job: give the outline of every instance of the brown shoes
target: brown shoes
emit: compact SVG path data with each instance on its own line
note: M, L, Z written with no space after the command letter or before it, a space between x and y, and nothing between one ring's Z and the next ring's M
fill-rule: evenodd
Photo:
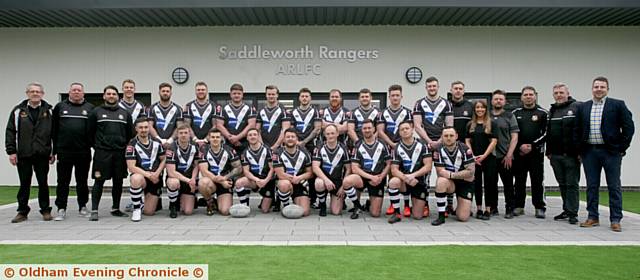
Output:
M46 221L51 221L53 218L50 212L44 212L43 214L42 212L43 220Z
M580 222L580 227L590 228L592 227L599 226L599 220L591 219L587 219L585 222L581 223Z
M620 223L612 223L610 227L612 231L616 232L620 232L622 231Z
M18 223L26 221L28 219L26 214L18 213L11 221L11 223Z

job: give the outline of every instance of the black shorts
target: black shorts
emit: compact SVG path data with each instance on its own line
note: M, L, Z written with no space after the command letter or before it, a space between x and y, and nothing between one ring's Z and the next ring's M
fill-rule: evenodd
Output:
M195 196L195 192L191 192L191 188L187 182L180 181L180 186L179 190L180 194L191 195ZM198 181L198 180L196 180L196 185L197 187ZM197 188L196 187L196 192L197 192Z
M427 184L423 183L424 182L420 182L414 186L413 187L407 184L406 186L411 193L411 197L414 198L422 200L427 201L429 194L428 188Z
M263 188L259 188L255 190L263 197L266 198L275 198L276 182L276 181L277 180L273 179L266 184Z
M149 179L145 178L146 185L144 189L144 193L145 195L148 194L154 195L159 197L161 194L162 189L163 185L163 181L161 180L159 180L157 184L152 183Z
M235 180L234 180L231 187L228 189L224 188L222 185L215 183L214 183L216 187L216 195L219 196L225 194L233 194L233 190L235 186Z
M472 201L475 188L475 186L473 182L469 182L464 180L451 180L454 182L455 188L456 197L465 199L470 200Z
M302 184L294 184L293 187L292 198L294 199L298 197L304 196L308 197L309 195L309 188L308 183L306 186Z
M338 191L342 186L343 182L342 180L338 181L330 179L334 184L335 185L335 189L328 192L332 195L336 196Z
M371 185L369 180L363 180L363 188L367 190L369 194L370 197L384 197L384 193L385 185L387 181L387 179L386 178L381 181L381 183L376 186Z
M117 150L113 151L107 150L96 149L94 153L93 162L93 166L91 174L93 179L101 180L105 180L114 179L119 180L124 179L127 175L127 168L124 150Z

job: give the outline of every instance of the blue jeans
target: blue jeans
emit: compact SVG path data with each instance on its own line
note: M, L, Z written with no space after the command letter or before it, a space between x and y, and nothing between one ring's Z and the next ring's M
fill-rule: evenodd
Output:
M599 200L599 190L600 186L601 170L604 169L608 187L609 199L610 219L611 223L619 223L622 218L622 203L621 182L620 178L621 172L621 165L622 157L620 153L607 150L601 146L595 145L589 145L586 151L582 154L583 165L586 177L587 185L587 207L589 218L598 220L599 216L598 210Z

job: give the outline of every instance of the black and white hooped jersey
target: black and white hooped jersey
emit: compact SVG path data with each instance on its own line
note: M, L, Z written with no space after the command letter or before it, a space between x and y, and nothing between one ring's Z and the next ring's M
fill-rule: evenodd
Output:
M247 148L242 154L241 159L243 166L249 166L250 172L255 176L261 179L265 179L270 171L269 163L272 159L271 149L267 147L262 143L257 150L253 150L249 145Z
M126 149L125 159L130 160L136 160L136 166L141 168L146 171L156 172L161 162L160 157L165 155L165 151L162 146L161 142L152 137L148 138L148 142L149 143L145 144L140 141L138 137L134 137L129 143Z
M248 124L248 119L256 117L256 112L255 108L244 103L238 107L234 106L231 102L223 106L218 105L216 111L216 118L224 121L224 126L232 135L236 135L240 133Z
M272 147L276 142L279 137L282 130L282 122L289 122L289 118L287 114L286 110L283 105L279 104L279 105L273 108L269 108L266 106L258 111L257 122L260 126L260 131L263 143L269 147Z
M381 112L377 121L378 124L383 123L385 126L384 132L392 141L396 143L400 141L399 130L399 125L403 122L408 120L412 120L412 111L404 106L400 106L398 109L394 110L390 107L388 107Z
M424 166L423 159L426 157L431 157L431 154L428 149L428 146L420 140L415 139L411 145L406 145L404 142L400 141L396 148L392 162L393 165L398 165L401 172L405 174L409 174L414 172L418 170Z
M352 159L352 162L358 164L362 170L369 174L376 175L381 174L386 166L386 161L392 159L387 146L383 142L376 139L372 145L368 144L363 141L358 141L355 147L354 152Z
M178 141L176 141L171 144L170 148L166 151L167 165L175 165L177 171L186 177L191 177L194 168L196 168L200 160L199 155L198 146L194 143L190 141L185 149L180 147Z
M280 167L284 168L285 173L295 176L305 173L306 169L311 166L311 158L309 154L305 149L300 147L296 147L295 153L291 154L283 147L276 152L276 156L273 162L273 167L276 168Z
M227 174L233 170L232 163L239 160L239 158L236 154L234 150L225 144L222 144L218 152L213 151L210 144L206 144L208 145L203 146L201 153L200 163L208 163L208 170L215 175L222 176Z
M344 178L345 170L345 165L350 164L350 160L348 151L344 145L338 143L332 150L326 143L321 147L315 151L313 158L313 162L320 162L321 168L325 175L334 181L342 181Z
M314 128L315 123L321 121L320 115L318 110L312 106L309 106L306 110L302 110L298 107L290 111L290 118L291 126L295 128L298 133L298 140L304 140L310 135Z
M175 129L177 125L177 121L181 121L183 118L183 112L180 106L173 102L171 104L169 107L165 108L158 102L156 102L150 107L149 114L149 119L154 122L154 127L157 133L159 138L166 139L171 138Z
M196 101L198 100L193 100L185 105L184 118L190 120L190 124L191 128L195 135L199 139L206 139L208 131L215 125L213 116L215 115L215 104L207 100L206 104L201 104Z
M131 116L134 123L136 119L141 116L146 116L145 107L142 103L136 100L135 99L133 103L129 103L124 100L125 99L120 99L118 103L119 107L120 107L126 110Z
M445 126L445 118L448 116L453 116L452 107L449 101L441 97L434 101L429 100L428 98L424 97L417 101L413 113L414 117L418 117L422 118L422 125L431 140L436 141L441 138L442 131Z
M376 107L371 106L368 110L363 108L364 107L360 106L351 111L351 116L348 122L355 124L355 131L359 138L363 138L361 130L364 120L369 119L374 122L374 127L379 116L379 111Z
M455 145L453 150L451 151L441 144L435 146L433 150L433 158L435 167L444 167L448 171L453 172L457 172L465 169L466 165L474 163L474 156L471 150L463 143L457 141Z

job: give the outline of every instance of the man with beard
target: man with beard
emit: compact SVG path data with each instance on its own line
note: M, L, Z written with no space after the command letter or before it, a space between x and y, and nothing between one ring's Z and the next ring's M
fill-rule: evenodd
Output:
M498 164L498 173L502 182L504 187L505 205L505 218L509 219L513 218L513 212L515 204L515 195L513 181L512 164L514 151L518 142L518 137L519 129L517 121L514 115L510 112L505 111L504 108L506 101L506 93L501 90L495 90L492 95L492 107L491 116L493 120L492 125L495 125L498 135L498 142L495 149L496 156L496 160ZM497 207L492 208L492 215L498 215Z
M322 129L326 128L330 124L334 124L338 129L338 135L339 133L338 141L342 143L346 143L346 135L348 128L347 122L350 117L350 112L346 108L342 106L342 100L341 91L337 89L330 90L329 102L329 106L323 110L322 115Z
M367 189L370 199L370 205L369 210L372 217L380 217L383 200L385 186L387 182L387 178L391 165L391 155L386 145L376 138L376 129L372 120L365 120L362 125L362 131L364 139L358 142L355 147L351 165L352 173L344 181L351 180L355 181L356 188Z
M172 86L167 83L161 83L159 86L159 91L160 101L152 105L149 111L150 133L152 136L159 139L165 148L168 148L170 144L174 141L174 131L178 124L183 121L183 112L181 107L177 104L171 101L172 91Z
M436 185L436 193L438 212L438 218L432 221L432 225L437 226L445 223L445 203L447 194L451 194L455 192L457 199L456 216L458 220L464 222L469 219L474 190L474 183L475 163L472 151L464 144L457 140L458 135L453 126L443 129L442 142L434 147L433 152L434 165L436 169L437 176Z
M265 89L266 100L267 102L265 107L258 112L258 116L256 120L259 128L260 128L260 133L263 143L273 151L274 151L281 146L284 136L284 131L290 127L290 121L285 108L278 101L279 89L274 85L268 85Z
M437 78L433 77L429 77L426 81L427 96L417 101L415 105L413 113L414 117L413 119L415 130L423 141L428 144L430 148L435 144L440 141L442 131L445 126L453 126L454 121L451 103L438 95L439 87L439 82Z
M401 222L400 203L399 194L401 191L411 193L413 205L412 211L414 219L422 219L424 215L424 210L426 203L428 190L427 183L427 179L431 170L432 164L431 154L426 144L413 137L413 122L406 121L400 124L399 128L401 139L394 153L391 168L392 177L389 182L389 186L388 190L391 203L394 209L394 213L388 220L389 223Z
M362 131L362 125L365 120L368 119L375 122L378 117L379 111L371 103L372 98L372 94L370 90L366 88L362 88L359 93L359 101L360 105L356 108L351 111L351 116L348 122L348 135L351 141L349 147L353 147L357 142L363 138Z
M166 153L167 184L170 203L170 218L176 218L179 211L181 209L185 215L191 215L194 208L195 196L197 189L199 170L198 166L200 159L198 145L190 139L190 126L183 124L177 127L177 139ZM180 196L180 209L177 209L176 201L178 200L178 196ZM173 208L171 204L174 204Z
M142 208L145 215L154 215L156 211L156 205L160 199L158 189L162 189L162 178L165 165L165 151L160 141L156 139L149 137L150 126L147 120L140 118L135 121L135 128L137 135L129 143L126 150L126 158L128 169L131 174L130 179L130 197L134 208L131 218L132 222L140 222L142 215ZM171 201L170 207L172 219L175 215L176 207L175 196L177 198L178 188L174 188L169 190L168 194ZM148 207L142 207L145 203ZM143 191L144 193L144 203L143 200Z
M232 204L232 192L235 181L242 172L242 168L240 160L233 149L222 143L222 133L213 127L209 132L209 144L204 146L201 151L201 159L199 164L200 172L203 175L198 184L199 191L204 197L207 202L207 215L213 215L212 196L215 193L217 197L217 207L220 214L224 216L229 215L229 209Z
M237 180L235 188L240 203L249 206L249 198L251 190L258 191L263 198L261 202L260 208L263 213L268 213L271 207L270 206L275 196L275 190L276 182L274 174L272 159L272 152L269 147L260 142L260 136L257 128L250 128L247 134L247 138L249 145L243 153L241 157L244 177Z
M236 154L239 154L243 152L247 145L246 136L248 130L256 125L256 114L255 107L249 105L243 102L243 87L239 84L233 84L230 88L230 102L224 106L218 105L216 111L216 127L222 134L230 146L235 150Z
M322 120L318 109L311 105L311 91L307 88L303 88L299 90L299 106L295 108L289 113L291 122L290 126L296 129L298 133L298 139L300 139L298 146L306 148L307 151L312 152L314 151L317 138L322 128ZM316 207L317 204L315 188L310 188L309 193L310 200ZM315 186L315 177L308 180L310 186ZM280 204L276 204L277 207Z
M57 157L57 172L58 184L56 188L56 204L58 211L55 221L61 221L65 219L69 192L69 186L71 179L73 169L75 169L75 173L77 200L80 216L86 217L88 213L86 206L89 198L89 192L87 183L91 159L91 149L90 145L91 141L88 134L88 115L95 107L84 99L84 88L82 84L78 83L72 83L69 90L69 98L57 104L53 110L52 130L53 146L53 155Z
M126 110L118 106L118 89L114 86L110 85L104 88L103 93L104 105L95 108L89 115L88 126L89 130L88 134L91 140L94 151L92 177L95 181L92 191L92 209L90 217L90 221L98 221L98 214L99 204L102 194L103 187L106 180L112 179L112 195L113 201L111 215L119 217L125 217L129 216L119 210L122 191L123 180L127 173L127 169L125 155L125 150L129 141L132 137L133 126L131 116Z
M298 141L297 132L294 128L290 128L285 131L285 145L276 152L276 156L273 165L277 178L277 195L284 207L288 206L291 202L292 197L294 203L303 209L303 216L308 216L310 211L308 192L309 185L308 181L313 175L311 165L311 158L306 150L298 146Z
M195 84L195 94L196 98L185 105L184 114L185 121L189 124L193 133L193 137L192 140L200 147L206 143L207 134L210 129L215 126L215 121L213 116L215 115L215 105L209 99L208 85L204 82L200 81Z

